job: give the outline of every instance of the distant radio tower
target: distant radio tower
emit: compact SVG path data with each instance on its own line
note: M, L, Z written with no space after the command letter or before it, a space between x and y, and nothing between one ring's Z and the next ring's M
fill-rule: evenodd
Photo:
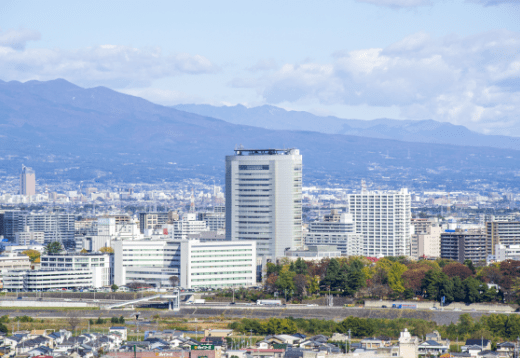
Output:
M361 181L361 191L362 193L366 193L367 191L367 187L366 182L363 178Z
M192 186L190 201L190 212L193 213L195 212L195 205L194 194L194 190Z

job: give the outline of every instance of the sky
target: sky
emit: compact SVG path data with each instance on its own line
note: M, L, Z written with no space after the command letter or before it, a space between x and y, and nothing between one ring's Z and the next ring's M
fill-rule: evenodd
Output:
M257 106L266 104L323 115L360 119L390 118L401 119L431 119L463 125L480 133L520 136L520 0L352 0L170 1L23 1L1 0L0 5L0 81L46 80L63 78L83 87L103 86L165 105L186 103Z

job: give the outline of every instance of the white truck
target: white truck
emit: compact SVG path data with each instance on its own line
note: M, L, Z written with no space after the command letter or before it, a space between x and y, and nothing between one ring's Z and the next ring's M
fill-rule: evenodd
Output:
M205 304L205 299L196 299L192 302L195 304Z
M258 305L271 306L281 306L282 304L281 300L257 300L256 304Z

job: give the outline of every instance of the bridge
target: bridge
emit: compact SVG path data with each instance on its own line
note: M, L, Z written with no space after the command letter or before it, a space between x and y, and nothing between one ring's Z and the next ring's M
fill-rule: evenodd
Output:
M180 300L181 296L191 296L193 293L182 293L178 290L176 290L172 293L164 294L159 294L151 296L144 297L137 299L127 301L113 304L104 306L101 308L109 310L114 308L125 307L123 306L133 305L142 302L150 301L156 299L168 299L168 310L179 311L180 309Z

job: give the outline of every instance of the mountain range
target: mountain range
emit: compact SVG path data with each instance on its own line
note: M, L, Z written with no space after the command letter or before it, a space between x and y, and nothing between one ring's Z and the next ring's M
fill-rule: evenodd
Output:
M340 134L383 139L392 139L401 141L425 143L452 144L467 146L482 146L520 150L520 138L496 135L486 135L472 131L462 125L454 125L450 123L431 120L398 120L385 118L370 120L344 119L332 116L317 116L311 113L302 111L289 111L275 106L267 105L249 108L242 105L230 106L218 106L190 104L175 105L176 109L205 116L221 119L234 124L249 125L274 130L289 130L312 131L330 134Z
M64 80L58 79L52 81L0 82L0 176L18 175L21 164L34 167L39 179L52 180L145 182L177 181L189 178L207 180L218 179L223 183L225 156L233 154L233 150L238 144L248 148L299 148L303 156L305 185L316 183L352 183L364 178L384 187L416 186L420 187L465 188L474 185L498 185L503 188L520 188L517 174L520 161L520 151L486 147L473 147L450 144L418 143L395 140L297 130L274 130L239 124L155 104L140 98L120 93L104 87L82 88Z

